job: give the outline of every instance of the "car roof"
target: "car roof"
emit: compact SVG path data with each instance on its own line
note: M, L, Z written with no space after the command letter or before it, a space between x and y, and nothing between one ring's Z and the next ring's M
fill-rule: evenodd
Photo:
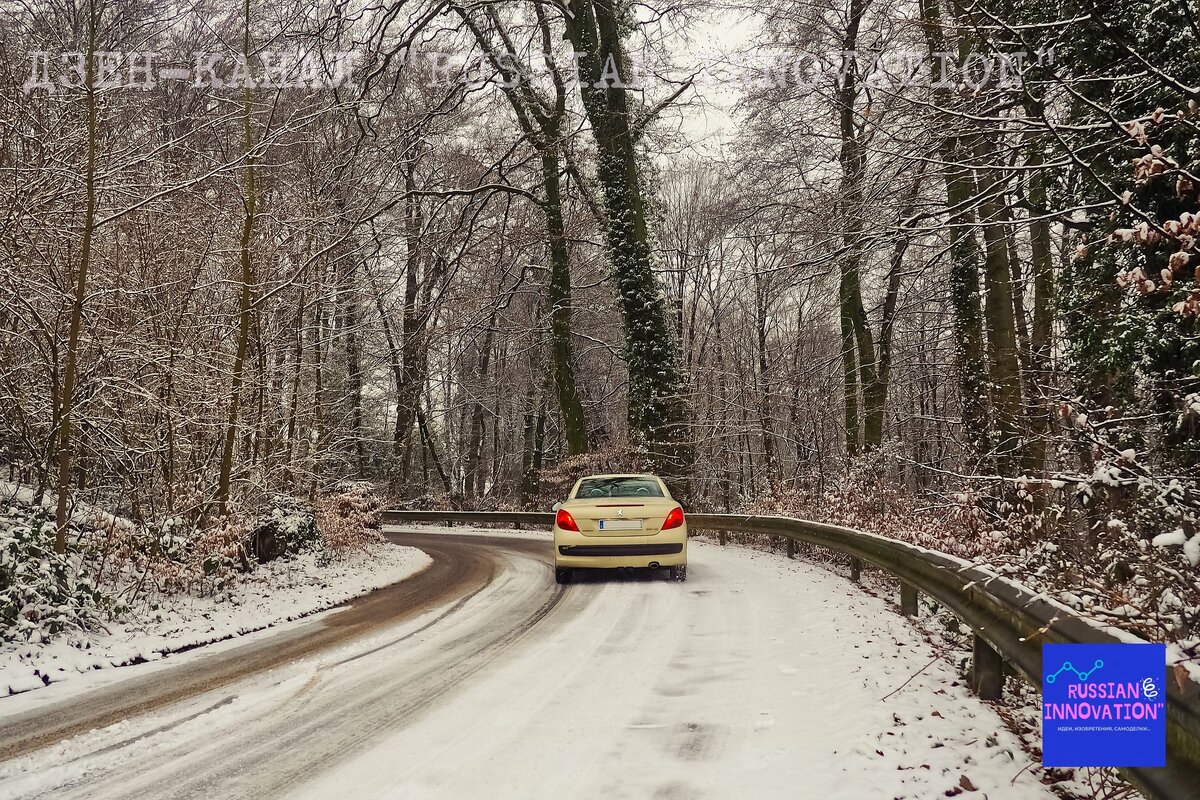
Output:
M600 478L653 478L657 479L658 476L650 473L614 473L612 474L598 474L583 476L580 480Z

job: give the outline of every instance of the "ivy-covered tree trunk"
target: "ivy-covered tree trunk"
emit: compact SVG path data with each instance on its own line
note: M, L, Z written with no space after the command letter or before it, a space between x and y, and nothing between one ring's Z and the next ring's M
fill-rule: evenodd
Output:
M566 35L579 57L579 89L597 147L597 177L603 191L607 214L606 243L616 279L626 339L625 351L629 375L628 412L631 432L644 438L654 462L667 474L684 477L690 474L692 457L689 442L686 388L664 298L653 273L645 190L637 150L639 130L632 117L626 84L629 74L620 32L627 9L613 4L613 0L571 0L566 21Z
M952 129L958 122L947 115L948 134L939 141L939 153L943 164L950 243L949 296L953 314L957 364L964 430L970 438L971 448L979 461L987 460L990 449L988 392L980 294L980 249L974 233L975 217L972 203L976 193L973 176L967 165L967 150L963 137ZM937 54L951 52L943 21L939 0L920 0L921 18L932 70L936 70ZM934 91L936 103L947 109L954 100L950 89L942 88Z

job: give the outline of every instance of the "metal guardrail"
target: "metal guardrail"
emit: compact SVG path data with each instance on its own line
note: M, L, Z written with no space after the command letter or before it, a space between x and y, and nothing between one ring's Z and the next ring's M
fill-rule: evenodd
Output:
M870 563L900 579L900 608L908 615L916 615L918 593L924 593L954 614L974 631L971 689L987 700L1001 696L1005 661L1039 689L1042 677L1041 643L1117 643L1125 641L1095 626L1072 611L1009 580L949 555L881 536L842 527L777 516L749 516L697 513L688 515L689 529L784 537L791 542L802 541L851 556L851 576L857 579L860 562ZM1122 769L1124 776L1147 796L1159 800L1200 800L1200 686L1188 679L1182 686L1174 675L1167 676L1167 767ZM523 525L551 527L555 518L553 513L506 512L384 511L383 520L387 525L408 522Z

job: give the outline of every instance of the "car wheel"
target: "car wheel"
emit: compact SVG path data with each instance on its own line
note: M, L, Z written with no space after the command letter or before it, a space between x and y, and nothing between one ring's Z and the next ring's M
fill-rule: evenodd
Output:
M571 570L568 568L557 568L555 571L555 575L556 583L562 585L569 584L571 579Z
M671 579L675 581L682 582L686 582L687 570L686 565L671 566Z

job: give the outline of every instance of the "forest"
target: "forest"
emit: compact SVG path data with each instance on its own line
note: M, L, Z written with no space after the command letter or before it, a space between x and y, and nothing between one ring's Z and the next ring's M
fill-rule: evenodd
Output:
M234 572L271 555L253 535L264 515L305 505L345 523L376 508L548 509L582 473L654 470L692 510L786 514L872 530L986 563L1106 622L1200 655L1200 12L1189 0L838 0L686 0L661 5L610 0L387 1L261 0L33 0L0 4L0 497L7 497L0 610L12 625L28 602L13 594L29 559L77 574L79 604L98 602L105 568L122 559L171 586L203 583L219 555Z

